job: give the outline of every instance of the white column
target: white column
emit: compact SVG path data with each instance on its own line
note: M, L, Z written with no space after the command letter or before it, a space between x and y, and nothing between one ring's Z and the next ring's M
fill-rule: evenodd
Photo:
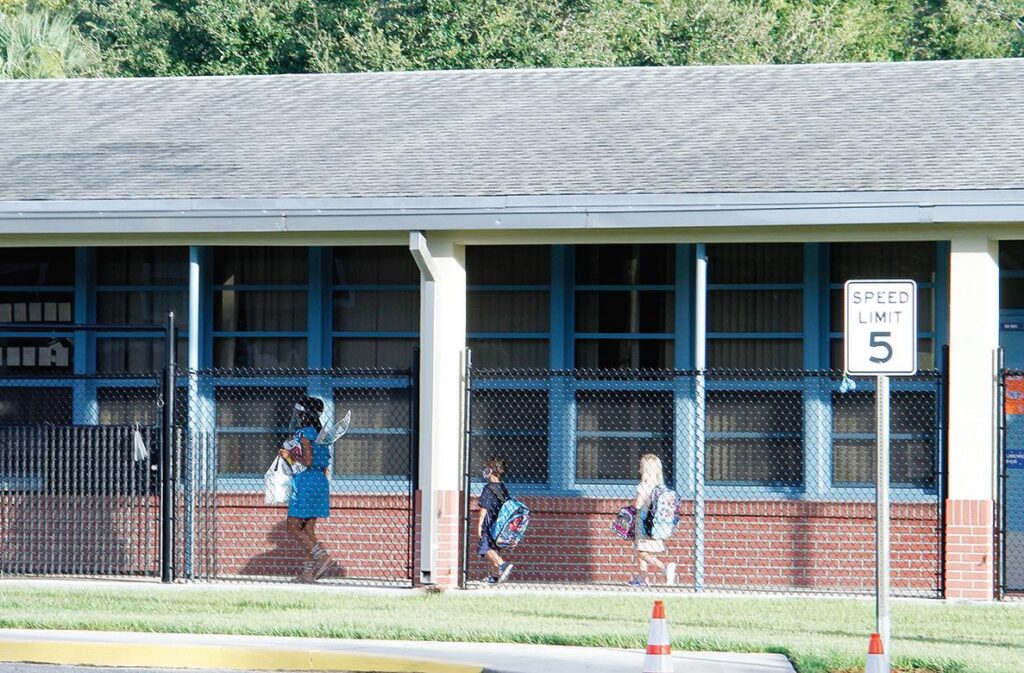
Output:
M452 585L457 583L459 539L462 438L462 391L463 359L466 343L466 279L464 246L437 240L428 241L418 232L411 232L410 248L421 272L419 442L419 480L421 504L421 547L420 558L421 578L424 583Z
M993 500L994 451L996 426L994 412L995 354L998 348L999 292L998 242L980 236L955 238L951 241L949 335L950 346L949 381L949 499L954 500Z

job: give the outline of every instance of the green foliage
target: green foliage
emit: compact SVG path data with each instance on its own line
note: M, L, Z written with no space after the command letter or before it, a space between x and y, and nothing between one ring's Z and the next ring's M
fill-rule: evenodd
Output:
M99 56L94 46L80 34L71 17L64 14L52 14L45 9L25 8L15 14L0 13L0 78L57 78L92 75L96 72Z
M172 0L0 0L0 13L16 14L44 6L73 13L82 32L99 44L105 74L138 76L429 69L822 62L1024 56L1024 0L515 0Z

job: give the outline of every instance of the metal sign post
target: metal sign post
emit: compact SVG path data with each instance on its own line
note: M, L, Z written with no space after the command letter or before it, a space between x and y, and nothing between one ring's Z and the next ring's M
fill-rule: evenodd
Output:
M881 374L876 380L877 448L876 463L876 629L882 638L885 652L889 652L891 626L889 601L890 579L890 513L889 490L889 377Z
M890 651L891 622L889 601L890 585L890 477L889 452L890 410L889 376L913 376L917 370L917 284L910 280L872 280L868 281L847 281L845 288L844 351L846 375L876 376L876 631L881 636L887 656Z

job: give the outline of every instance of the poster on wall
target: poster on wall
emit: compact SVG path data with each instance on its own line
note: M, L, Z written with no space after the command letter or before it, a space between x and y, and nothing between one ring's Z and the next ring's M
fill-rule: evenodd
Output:
M1008 425L1019 423L1024 423L1024 377L1007 377L1005 388L1005 410ZM1007 432L1007 444L1005 448L1006 468L1011 469L1024 469L1024 445L1018 440L1014 442L1016 432Z

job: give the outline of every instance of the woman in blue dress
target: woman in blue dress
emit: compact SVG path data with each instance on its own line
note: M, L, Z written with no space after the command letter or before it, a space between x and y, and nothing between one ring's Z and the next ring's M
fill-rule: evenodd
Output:
M288 509L287 528L289 535L301 546L303 553L303 571L295 580L306 583L315 582L327 572L331 564L328 552L316 538L317 519L329 517L329 488L328 473L331 456L329 446L317 443L317 438L322 428L321 416L324 408L323 400L313 397L308 397L295 405L292 419L293 441L288 443L294 448L280 448L281 455L291 462L298 462L306 468L293 476L293 487Z

